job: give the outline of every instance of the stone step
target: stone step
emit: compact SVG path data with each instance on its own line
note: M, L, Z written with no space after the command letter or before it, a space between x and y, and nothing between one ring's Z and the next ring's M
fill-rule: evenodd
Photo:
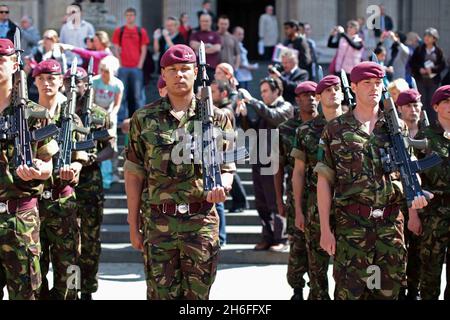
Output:
M226 226L227 236L227 243L232 244L255 244L260 241L261 237L261 226ZM104 224L101 228L101 243L125 243L129 242L129 229L128 225L110 225Z
M219 251L219 263L224 264L287 264L289 255L288 251L284 252L258 251L253 250L254 244L227 244ZM107 244L103 243L102 246L102 251L100 259L102 263L143 263L142 253L136 250L128 243Z
M125 194L125 190L124 179L120 179L120 181L116 183L112 183L110 188L105 191L109 194ZM248 195L253 195L254 193L253 185L253 181L249 180L245 181L241 180L242 183L247 194Z
M125 194L109 194L109 193L105 195L105 201L104 208L127 208L127 204L126 200L127 198ZM248 195L247 200L249 204L249 209L255 209L255 197L252 195ZM225 209L229 209L231 205L231 199L232 198L228 197L226 202L225 203Z
M226 213L226 224L231 226L232 225L245 225L249 226L254 225L260 225L260 220L258 214L256 210L247 210L241 213ZM127 218L128 210L125 208L121 208L117 209L106 208L104 211L103 224L108 225L127 225Z

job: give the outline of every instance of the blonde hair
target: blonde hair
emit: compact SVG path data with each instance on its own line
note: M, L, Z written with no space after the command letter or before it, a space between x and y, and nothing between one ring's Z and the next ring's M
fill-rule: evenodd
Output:
M407 82L402 78L398 78L390 83L387 88L389 93L391 93L392 90L395 89L399 90L400 92L405 91L409 89L409 86Z
M52 29L49 29L45 31L43 35L43 38L50 38L54 43L58 43L59 41L59 37L57 31L56 31Z
M115 75L118 71L120 66L120 63L118 59L112 55L108 55L100 61L99 68L99 70L103 68L108 70L111 76Z
M95 34L95 35L99 40L99 42L107 48L110 46L110 42L109 35L104 31L97 31Z

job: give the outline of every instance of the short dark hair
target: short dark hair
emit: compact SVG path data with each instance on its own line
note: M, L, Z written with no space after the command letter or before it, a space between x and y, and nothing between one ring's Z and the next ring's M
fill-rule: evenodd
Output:
M82 7L81 3L77 2L73 2L72 4L71 2L71 6L77 6L80 10L81 13L82 11Z
M298 26L299 28L303 28L304 30L305 24L301 22L298 22Z
M218 19L223 19L230 20L228 16L224 14L222 15L220 15Z
M207 3L211 4L211 1L209 0L204 0L202 3L202 5L209 4Z
M230 82L227 80L213 80L211 84L213 84L217 85L218 88L221 93L225 91L226 91L229 96L232 91L232 90Z
M278 78L266 77L267 78L263 78L260 82L260 86L265 83L267 83L269 86L272 92L276 90L277 88L279 91L279 95L280 97L283 93L283 85L282 81Z
M377 55L384 52L385 53L387 52L386 48L381 45L379 45L375 48L374 53L376 55Z
M137 15L137 12L135 8L131 7L130 7L125 10L125 14L128 13L134 13L132 14Z
M298 30L299 24L298 26L298 21L294 20L289 20L283 23L284 26L289 26L287 27L293 28L297 30Z

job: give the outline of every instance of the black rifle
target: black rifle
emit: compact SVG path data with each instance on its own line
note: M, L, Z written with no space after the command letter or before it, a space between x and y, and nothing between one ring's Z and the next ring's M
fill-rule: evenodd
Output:
M14 114L0 117L0 140L14 140L14 161L16 166L25 165L29 167L34 167L31 142L42 141L58 134L58 129L56 125L51 124L39 129L31 131L29 129L28 118L43 119L49 118L48 111L44 108L41 110L31 110L27 105L28 101L28 93L27 88L26 75L23 69L23 63L21 57L21 41L19 28L17 28L14 38L14 44L19 64L19 67L13 78L13 82L17 88L14 97Z
M95 144L93 140L87 140L78 142L74 141L74 132L78 132L88 136L90 131L89 128L80 127L75 122L76 94L77 96L76 89L77 58L75 57L72 62L70 75L71 81L69 100L61 109L60 119L61 123L61 129L58 137L59 153L55 166L55 172L67 165L71 164L72 151L88 150L94 148Z
M412 160L408 149L411 147L422 150L426 148L428 142L426 139L420 140L415 140L404 136L402 132L401 121L398 116L392 97L384 89L384 114L388 125L391 145L387 150L380 149L383 165L385 172L390 173L399 170L404 192L406 196L408 207L411 207L412 202L416 196L420 196L424 195L417 176L417 173L440 164L442 160L437 154L433 153L425 158L420 160Z
M223 162L228 163L247 158L248 154L244 146L242 147L225 153L217 151L216 144L216 140L213 133L214 126L213 125L214 114L211 87L207 85L208 79L206 69L206 60L205 47L203 42L201 42L199 50L199 62L202 77L201 80L202 85L200 89L201 93L200 106L199 106L202 123L202 147L201 145L202 161L203 187L205 191L209 191L216 187L222 186L221 174L219 165Z
M348 80L346 72L343 70L341 70L341 75L342 87L344 95L344 99L348 102L350 108L353 109L356 107L356 103L354 98L351 92L351 88Z
M103 119L94 117L92 115L92 108L94 95L93 82L93 57L91 57L89 62L88 71L88 84L87 91L85 95L85 103L83 107L81 118L84 127L90 129L92 125L97 126L104 126L105 122ZM106 129L104 130L90 131L89 135L87 136L86 140L106 140L112 137Z

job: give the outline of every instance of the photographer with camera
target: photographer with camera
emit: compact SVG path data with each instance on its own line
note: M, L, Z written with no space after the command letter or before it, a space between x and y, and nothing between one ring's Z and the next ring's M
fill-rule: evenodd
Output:
M295 105L295 90L298 84L309 79L309 75L307 71L303 69L299 68L297 55L291 50L287 50L281 55L282 65L282 71L280 70L280 66L269 65L268 70L271 77L280 79L283 85L283 99Z

